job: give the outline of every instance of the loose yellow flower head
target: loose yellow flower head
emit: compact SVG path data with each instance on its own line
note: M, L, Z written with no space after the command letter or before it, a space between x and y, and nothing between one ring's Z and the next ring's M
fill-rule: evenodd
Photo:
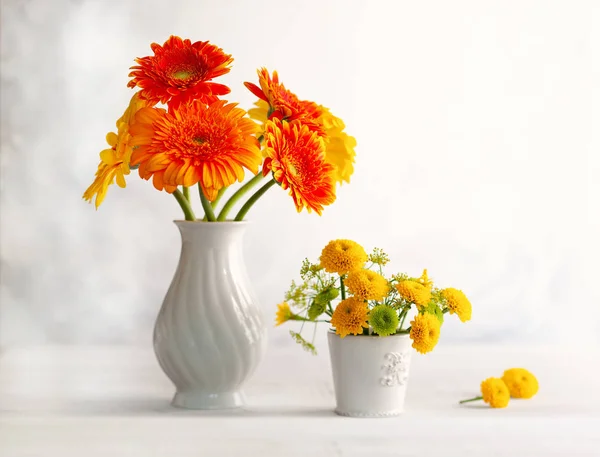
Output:
M361 269L367 261L367 255L363 247L351 240L339 239L341 240L334 240L329 242L322 251L320 259L321 266L328 272L343 275L349 272Z
M421 277L417 279L417 283L418 282L427 288L431 290L433 283L428 276L427 269L424 269Z
M472 308L471 304L463 292L454 288L449 288L442 290L441 295L446 299L450 314L457 314L459 318L462 322L466 322L470 320L472 312Z
M441 323L435 315L428 313L416 315L413 321L410 322L411 326L410 337L413 341L412 347L422 354L432 351L438 342L440 335Z
M343 121L339 118L335 116L325 107L321 107L323 111L321 116L318 120L322 125L325 131L325 147L326 161L334 165L335 169L334 175L335 181L340 183L343 181L349 183L354 170L355 153L356 141L354 137L350 136L344 132L345 126Z
M95 175L95 180L83 194L83 199L90 202L95 198L95 205L96 209L100 206L106 195L108 187L116 180L117 185L122 188L126 188L126 182L124 176L130 174L130 169L129 165L133 149L131 143L132 139L130 134L129 129L134 120L134 114L149 103L140 99L136 92L131 99L128 107L122 116L115 122L119 133L109 132L106 137L106 141L111 148L101 151L100 156L101 160Z
M539 386L538 382L535 376L527 370L522 368L513 368L505 371L502 377L502 379L507 386L510 392L510 396L514 398L519 398L528 399L533 397L538 392Z
M387 295L389 291L389 286L387 280L379 274L373 271L364 269L350 272L345 282L350 292L355 296L364 300L383 300Z
M291 319L293 315L290 308L289 304L286 302L281 302L283 303L277 305L278 309L276 313L276 326L278 326Z
M340 302L335 309L331 319L331 324L336 330L336 334L340 335L343 338L349 334L357 335L362 333L363 328L368 328L368 307L367 303L360 299L355 297L350 297Z
M408 301L416 304L419 308L423 307L427 305L431 299L431 290L418 282L411 280L406 280L400 282L396 284L396 288L401 296Z
M503 408L508 405L510 397L509 389L502 379L493 377L485 380L481 383L481 390L483 401L487 403L494 408Z

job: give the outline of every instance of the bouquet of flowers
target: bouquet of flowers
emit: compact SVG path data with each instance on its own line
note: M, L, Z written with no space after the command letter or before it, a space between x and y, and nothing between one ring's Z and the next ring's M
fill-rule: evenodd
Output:
M116 182L119 187L126 187L125 177L135 168L141 178L152 181L155 189L173 194L183 211L186 220L196 220L189 188L196 185L206 221L225 221L233 207L255 186L269 175L269 180L245 201L233 220L241 221L255 202L268 190L276 185L287 190L299 212L305 208L320 215L324 207L335 201L337 184L348 182L353 172L355 139L345 133L344 122L323 106L311 101L301 100L281 83L276 72L270 74L264 67L258 71L259 85L246 82L246 87L259 99L248 112L222 98L230 93L230 88L214 80L230 71L233 57L209 42L193 42L172 35L162 46L153 42L152 55L136 59L137 65L132 67L128 87L137 89L124 113L116 122L117 130L105 136L109 147L102 151L94 182L84 193L83 198L90 202L95 199L96 209L103 202L109 186ZM217 212L217 206L227 189L237 181L244 182L246 169L255 176L238 189Z
M348 335L377 335L383 337L398 334L409 334L412 341L412 347L422 354L432 351L438 342L445 314L456 314L463 323L471 319L472 306L463 292L454 288L436 288L425 269L419 278L402 273L385 276L383 269L390 259L383 250L376 248L368 255L362 246L351 240L339 239L329 242L323 249L318 264L305 259L300 270L301 283L292 282L291 286L285 294L285 301L278 305L276 316L276 326L288 321L302 321L302 326L299 332L290 331L291 336L308 351L315 353L314 341L317 323L326 322L342 339ZM315 323L312 342L307 341L301 334L306 322ZM407 326L408 317L412 310L416 313Z

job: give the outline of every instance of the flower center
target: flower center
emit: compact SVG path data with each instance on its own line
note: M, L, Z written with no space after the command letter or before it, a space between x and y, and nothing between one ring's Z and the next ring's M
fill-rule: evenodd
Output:
M206 139L205 139L201 137L194 137L192 140L196 143L200 145L206 143Z
M171 74L174 79L185 80L189 79L193 74L193 71L184 68L180 68L176 70Z

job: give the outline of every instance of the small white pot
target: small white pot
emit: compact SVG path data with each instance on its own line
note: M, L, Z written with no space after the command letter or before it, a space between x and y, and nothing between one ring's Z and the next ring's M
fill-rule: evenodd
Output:
M403 334L384 337L363 335L342 337L332 332L328 332L328 339L337 406L335 412L340 415L354 417L385 417L396 416L402 413L405 399L412 349L409 335Z

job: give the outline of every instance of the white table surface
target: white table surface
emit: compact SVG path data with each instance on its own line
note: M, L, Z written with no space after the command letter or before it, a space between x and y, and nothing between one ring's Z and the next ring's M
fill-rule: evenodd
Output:
M600 456L600 351L596 348L583 353L546 347L526 348L475 345L461 347L441 345L426 357L414 353L408 387L406 411L401 417L384 419L355 419L336 416L333 412L334 400L327 350L315 358L296 348L270 349L261 366L246 388L248 403L245 409L222 412L190 411L172 408L169 404L174 389L158 367L151 349L120 347L51 347L20 349L4 349L0 356L0 457L217 456L431 456ZM532 400L512 401L507 409L489 409L481 403L460 407L456 401L477 395L480 381L488 376L500 376L503 370L513 366L525 366L537 375L541 386L539 394Z

